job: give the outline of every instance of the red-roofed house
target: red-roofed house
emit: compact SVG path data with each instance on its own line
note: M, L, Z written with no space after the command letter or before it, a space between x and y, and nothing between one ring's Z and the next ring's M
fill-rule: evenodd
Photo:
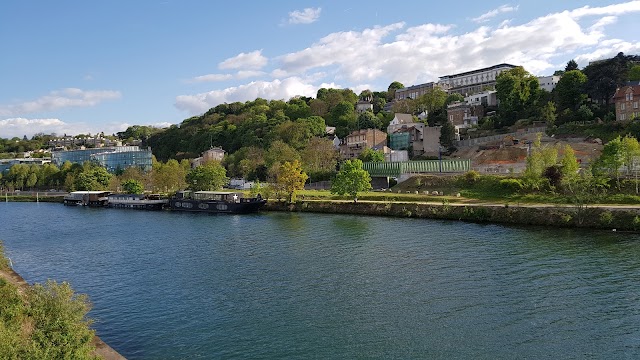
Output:
M615 104L616 114L616 121L623 121L635 119L640 119L640 84L633 84L618 88L613 97L613 100Z

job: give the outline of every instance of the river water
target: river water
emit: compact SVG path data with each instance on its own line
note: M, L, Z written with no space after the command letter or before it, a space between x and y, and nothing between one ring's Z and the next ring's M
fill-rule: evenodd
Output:
M337 359L361 358L494 359L533 358L593 359L640 358L640 235L621 233L529 227L512 227L431 220L314 214L269 213L233 216L72 207L41 203L0 203L0 236L16 269L28 282L69 281L76 290L89 295L95 307L90 314L102 339L129 359L233 358L248 359L300 358Z

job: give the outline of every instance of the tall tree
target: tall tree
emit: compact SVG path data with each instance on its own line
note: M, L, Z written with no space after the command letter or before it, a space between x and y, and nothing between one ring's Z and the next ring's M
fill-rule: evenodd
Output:
M567 63L567 64L564 71L565 71L565 73L570 71L577 70L578 70L578 65L576 61L572 59Z
M142 194L144 190L143 184L139 181L134 179L127 179L129 180L124 180L121 184L123 191L127 194Z
M446 121L442 126L439 141L441 146L445 148L450 151L455 147L455 140L456 142L455 133L455 127L450 121Z
M186 180L192 190L197 191L220 190L228 180L226 176L226 169L218 162L212 161L200 166L196 167L192 169L187 173Z
M276 177L276 186L288 195L288 202L294 202L296 198L296 193L304 188L304 184L308 178L307 174L302 169L302 164L297 159L292 162L284 162L278 169Z
M323 179L327 179L326 176L335 172L339 154L334 146L332 141L326 138L313 137L309 142L306 147L301 153L303 168L311 180L316 181Z
M386 101L389 102L395 99L395 94L396 90L404 88L403 84L397 81L394 81L389 85L387 90Z
M537 78L523 69L523 67L519 66L512 69L502 72L497 76L496 83L497 98L500 102L499 106L500 116L500 124L504 126L514 125L515 121L526 116L533 110L539 95L539 83Z
M554 90L558 105L559 110L561 111L568 108L574 111L578 109L582 103L586 100L587 96L584 92L584 86L587 81L587 77L580 70L572 70L566 72L562 78L558 82Z
M371 190L371 178L368 172L364 170L362 161L358 159L354 159L352 160L348 160L343 163L340 170L332 182L331 193L341 195L350 195L355 202L357 202L357 197L360 192Z

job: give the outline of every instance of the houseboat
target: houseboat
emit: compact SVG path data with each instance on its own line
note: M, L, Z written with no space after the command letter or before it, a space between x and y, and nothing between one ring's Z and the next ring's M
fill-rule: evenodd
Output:
M267 203L258 193L257 197L247 198L240 192L188 191L178 191L175 196L170 199L169 206L171 210L180 211L205 212L212 213L246 213L255 212L261 209Z
M111 193L107 191L75 191L70 193L65 196L63 201L64 205L73 206L105 207L108 203L108 195Z
M154 210L161 210L168 205L169 201L168 199L164 199L158 194L110 194L108 197L108 207L113 208L126 208L131 209Z

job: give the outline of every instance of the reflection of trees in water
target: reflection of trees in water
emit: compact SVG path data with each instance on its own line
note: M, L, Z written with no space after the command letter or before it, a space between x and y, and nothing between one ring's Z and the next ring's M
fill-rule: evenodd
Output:
M333 219L331 223L334 231L340 236L357 239L364 239L368 236L369 232L369 224L367 220L354 216L346 216Z

